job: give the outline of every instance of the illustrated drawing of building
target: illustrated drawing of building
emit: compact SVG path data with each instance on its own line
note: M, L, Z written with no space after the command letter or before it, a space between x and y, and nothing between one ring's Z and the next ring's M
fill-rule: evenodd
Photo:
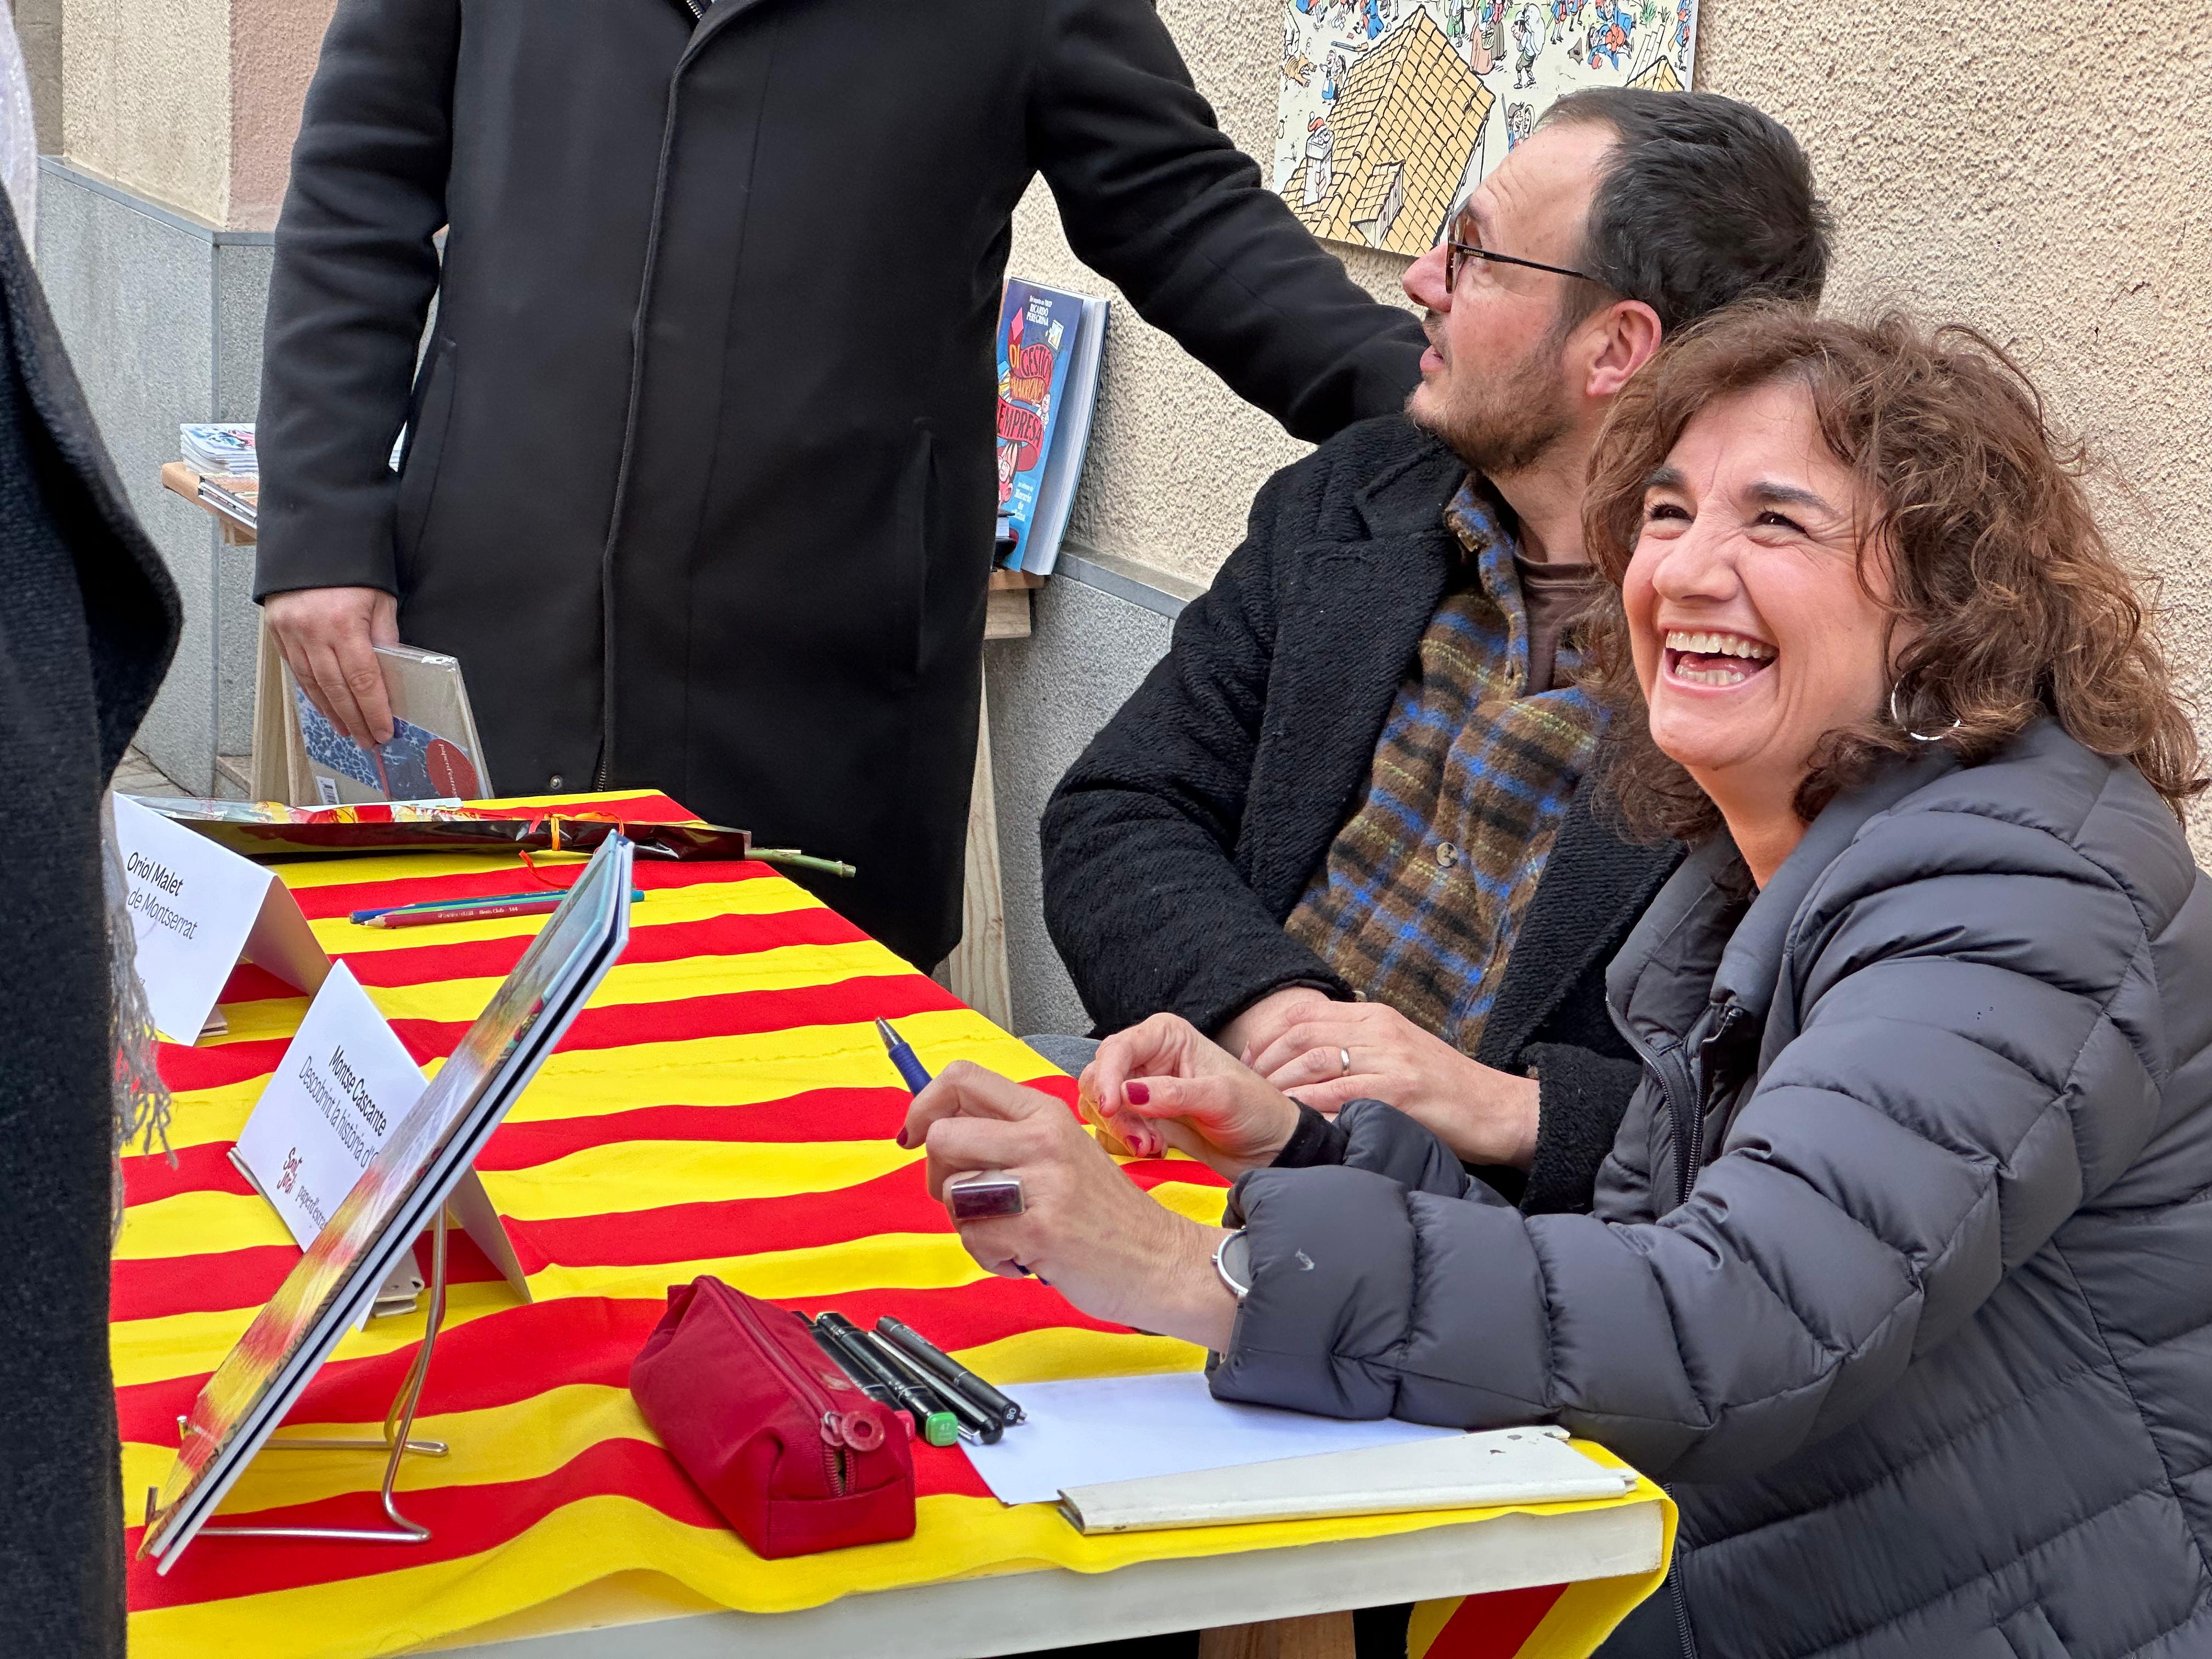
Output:
M1662 55L1630 78L1626 83L1629 87L1662 92L1679 92L1685 89L1671 61Z
M1329 119L1311 128L1301 161L1285 183L1284 198L1302 222L1318 237L1419 254L1431 246L1458 191L1495 100L1424 9L1416 8L1406 21L1359 57L1346 74Z

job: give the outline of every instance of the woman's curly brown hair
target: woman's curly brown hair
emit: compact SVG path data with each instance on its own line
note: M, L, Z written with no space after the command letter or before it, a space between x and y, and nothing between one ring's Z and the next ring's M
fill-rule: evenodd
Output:
M2133 762L2174 810L2206 787L2198 744L2130 577L2101 534L2082 487L2086 451L2055 434L2034 386L1998 345L1963 325L1928 331L1897 313L1867 326L1820 318L1802 307L1754 301L1717 314L1673 341L1620 394L1595 445L1584 514L1585 544L1610 585L1583 624L1583 684L1613 710L1606 781L1634 830L1692 842L1721 828L1719 812L1684 769L1652 743L1620 591L1642 526L1646 483L1695 414L1715 400L1787 380L1808 389L1827 447L1854 474L1863 512L1860 547L1888 551L1893 618L1917 622L1921 631L1895 652L1893 699L1874 720L1828 733L1795 801L1808 822L1838 792L1932 740L1978 763L2046 714L2091 750Z

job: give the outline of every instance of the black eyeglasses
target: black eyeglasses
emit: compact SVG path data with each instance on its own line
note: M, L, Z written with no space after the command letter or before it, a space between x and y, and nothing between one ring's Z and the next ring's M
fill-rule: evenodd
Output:
M1584 271L1492 252L1474 241L1461 240L1462 234L1474 235L1473 220L1464 208L1451 219L1444 244L1448 253L1445 270L1448 289L1454 289L1468 259L1473 258L1540 270L1603 285L1598 278Z

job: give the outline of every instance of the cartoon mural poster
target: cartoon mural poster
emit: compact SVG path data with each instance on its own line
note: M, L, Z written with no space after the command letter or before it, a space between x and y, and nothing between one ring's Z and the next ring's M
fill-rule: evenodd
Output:
M997 435L999 541L1006 562L1017 568L1033 513L1056 417L1058 404L1082 316L1080 299L1018 279L1008 280L1001 311Z
M1418 255L1432 246L1454 203L1499 162L1558 97L1583 87L1619 84L1678 90L1692 85L1698 0L1285 0L1273 185L1306 226L1322 239Z

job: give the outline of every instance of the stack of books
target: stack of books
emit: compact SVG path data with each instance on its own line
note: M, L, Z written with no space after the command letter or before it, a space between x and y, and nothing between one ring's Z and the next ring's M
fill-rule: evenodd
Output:
M202 475L222 475L246 479L257 479L258 469L254 424L186 423L180 428L183 459Z

